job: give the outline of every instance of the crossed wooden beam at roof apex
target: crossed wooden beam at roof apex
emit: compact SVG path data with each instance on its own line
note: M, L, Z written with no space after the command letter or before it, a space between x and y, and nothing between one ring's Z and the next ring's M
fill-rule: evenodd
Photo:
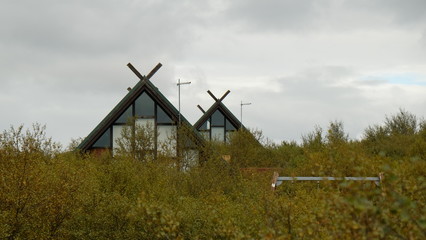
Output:
M230 93L230 90L227 90L223 96L219 99L209 90L206 92L218 103L223 101L226 96ZM199 105L196 106L203 112L204 115L207 112Z
M217 102L221 102L230 92L230 90L227 90L223 96L219 99L215 97L213 93L209 90L206 92Z
M156 67L153 68L149 74L145 76L141 74L140 73L131 63L126 64L141 81L145 80L149 80L162 66L161 62L157 64ZM221 98L219 99L209 90L206 92L217 102L222 102L226 96L230 93L230 90L227 90ZM196 106L204 113L206 113L206 111L199 105ZM129 92L131 89L132 88L128 88Z
M140 80L148 80L163 66L161 65L163 64L159 63L145 76L141 75L139 71L130 63L127 64L127 65Z

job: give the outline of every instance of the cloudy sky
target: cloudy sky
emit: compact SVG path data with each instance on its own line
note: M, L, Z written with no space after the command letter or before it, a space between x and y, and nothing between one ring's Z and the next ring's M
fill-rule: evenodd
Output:
M301 136L312 131L316 125L326 128L330 121L342 121L351 138L359 138L369 125L382 123L386 115L393 115L402 108L420 117L426 116L426 1L422 0L299 0L295 1L281 0L186 1L90 0L61 1L57 0L0 0L0 130L23 124L27 127L36 122L47 125L48 136L67 145L71 138L85 137L127 93L127 87L136 85L138 78L125 66L129 61L143 74L147 74L159 61L164 65L151 80L174 105L178 105L176 81L179 77L183 81L192 81L191 85L182 86L182 113L193 124L201 115L197 103L206 109L215 101L205 92L210 89L218 98L229 89L231 93L223 102L240 118L240 101L253 103L243 108L243 123L248 127L262 130L265 136L274 141L291 140L300 141Z

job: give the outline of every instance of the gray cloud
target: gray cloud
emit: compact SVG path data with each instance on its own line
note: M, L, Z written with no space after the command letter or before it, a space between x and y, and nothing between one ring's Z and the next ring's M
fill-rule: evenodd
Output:
M248 1L238 0L232 2L224 12L225 18L247 30L260 31L288 31L300 33L316 33L320 31L332 31L336 30L343 31L364 30L366 29L377 30L385 28L392 28L395 24L409 27L421 25L425 26L426 18L426 5L425 1L419 0L413 0L403 1L393 0L389 1L385 0L371 1L366 0L356 1L331 1L333 0L321 1L306 0L298 1L284 0Z
M293 30L304 29L308 27L311 27L316 24L315 19L321 15L321 7L316 4L317 1L310 0L294 1L286 1L288 0L280 1L271 0L265 1L253 1L233 1L226 13L229 18L238 22L241 22L250 28L259 30L260 29L268 30L273 29L289 29Z
M409 0L405 1L393 0L378 0L374 1L363 0L359 1L346 1L344 6L349 8L365 12L371 16L376 15L383 15L388 18L394 23L405 25L425 25L426 15L426 2L421 0Z
M365 80L359 79L360 73L350 68L339 66L324 66L306 70L293 75L275 79L281 86L282 91L274 92L256 89L246 89L243 95L248 96L253 103L250 107L245 108L246 124L263 130L265 136L276 141L285 140L300 140L301 136L313 130L316 124L326 129L331 121L342 121L351 138L358 138L362 136L364 130L369 126L383 122L385 115L393 114L397 112L400 107L420 116L424 114L422 107L426 100L426 96L420 96L415 92L426 90L426 87L395 85L390 85L384 80Z
M426 27L425 29L421 35L420 40L419 40L423 50L425 50L426 48Z
M143 74L147 74L158 62L169 63L156 76L156 83L165 93L169 93L166 82L173 81L173 68L169 64L184 57L186 49L194 37L192 27L202 20L196 13L199 8L204 8L204 4L181 4L176 2L144 1L75 1L69 2L42 0L37 2L31 1L3 1L0 10L0 49L2 53L0 59L2 76L0 78L1 109L12 113L2 118L0 125L3 129L12 124L39 122L48 124L48 128L59 130L65 121L72 126L61 130L59 140L66 143L70 137L85 136L125 94L127 87L136 84L138 78L125 66L130 60Z
M187 5L170 2L166 4L160 1L144 1L140 2L132 1L82 1L62 2L41 0L43 1L9 1L2 9L2 20L10 22L2 25L4 37L1 42L14 45L35 47L42 52L46 51L61 54L67 53L85 56L107 51L111 54L124 51L129 51L141 48L145 50L168 51L172 48L175 52L179 52L183 43L191 37L189 29L192 23L196 23L201 20L194 14L188 14L190 9ZM198 11L197 7L193 7L192 11Z
M40 69L41 64L54 66L61 61L66 61L70 65L69 61L85 63L86 59L98 58L98 61L131 57L137 59L141 58L152 59L156 56L167 56L168 60L183 58L186 46L192 41L193 35L190 28L200 20L195 14L186 14L188 7L174 3L122 1L82 1L62 2L41 0L43 1L7 1L2 7L0 12L2 35L0 44L5 51L2 58L5 63L12 67L20 66L12 72L24 72L23 66L28 72L32 68ZM198 11L195 6L193 11Z
M191 29L193 23L198 23L198 17L193 14L186 14L189 6L155 1L150 2L120 1L81 1L63 2L43 0L41 1L5 1L0 10L1 28L0 48L2 53L1 61L3 68L1 79L2 84L12 81L26 81L34 79L41 84L45 83L72 90L81 91L80 84L89 84L84 90L93 89L104 91L111 88L118 79L128 76L122 73L118 74L117 69L126 69L125 64L129 61L137 61L141 59L150 59L144 64L147 72L158 62L166 60L171 62L184 56L185 49L192 40L193 36ZM193 11L202 6L197 5Z
M418 75L417 82L424 82L426 34L425 1L315 1L311 0L295 1L183 1L133 1L129 0L59 1L50 0L30 1L1 0L0 15L0 109L5 113L0 120L0 129L6 129L12 124L44 122L55 139L67 144L70 138L87 135L127 92L126 88L135 85L138 79L126 66L129 61L143 74L147 73L159 62L165 64L152 80L169 100L177 106L177 78L193 83L184 87L182 98L183 114L193 123L200 115L197 104L207 108L214 102L206 92L210 88L217 96L230 89L231 93L224 101L238 117L242 100L254 103L245 109L246 126L261 128L271 139L300 139L301 134L311 130L315 124L325 125L332 120L343 120L352 137L356 137L368 124L380 122L384 117L402 107L416 114L425 115L423 86L405 86L403 76ZM390 80L394 75L403 77L398 84Z

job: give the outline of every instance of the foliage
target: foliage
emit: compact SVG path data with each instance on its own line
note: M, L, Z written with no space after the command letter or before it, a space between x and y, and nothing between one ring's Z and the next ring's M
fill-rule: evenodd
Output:
M174 125L171 126L171 131L161 133L150 123L143 124L137 122L135 118L131 118L126 125L123 126L121 133L121 137L116 140L117 147L113 151L113 155L117 157L131 158L146 163L158 161L164 161L169 163L180 169L187 169L194 165L194 155L191 150L196 149L201 152L206 151L205 146L198 144L197 146L197 140L193 133L191 128L184 124L182 124L178 131ZM161 134L167 134L166 136L162 136Z
M159 134L150 123L143 125L136 124L135 119L131 118L127 124L122 128L121 135L123 137L116 139L118 147L114 151L116 155L126 156L127 157L137 159L144 162L150 162L154 160L155 156L154 151L155 147L154 143Z
M21 125L16 128L12 126L9 131L4 130L3 133L0 133L0 149L5 153L14 153L27 154L38 153L50 157L57 153L61 151L61 146L50 138L46 137L46 127L37 123L32 125L32 129L26 129L24 132L24 127L25 126Z
M415 157L420 157L424 159L426 158L425 150L426 144L426 139L424 134L425 130L424 131L425 122L418 120L416 116L401 109L399 113L389 117L387 117L383 125L378 125L370 126L365 130L363 144L367 151L373 154L378 154L396 158L400 158L409 155L415 155Z
M0 136L0 238L5 239L337 239L424 239L426 235L426 132L425 123L409 113L402 111L394 116L386 117L384 124L367 128L365 136L362 140L349 140L341 122L331 122L325 133L319 126L303 137L303 143L287 142L275 144L264 141L261 132L238 131L234 133L226 144L214 142L206 145L204 151L207 162L183 171L173 165L177 160L163 155L156 159L138 158L136 152L129 151L125 154L95 156L61 151L53 141L45 136L45 128L38 125L32 130L24 131L22 126L5 131ZM244 172L239 169L249 167L268 167L280 170L280 175L297 176L375 176L382 171L385 177L379 188L371 183L341 182L285 182L274 191L270 191L272 172ZM222 155L231 155L230 163L222 159ZM188 146L181 141L178 146Z

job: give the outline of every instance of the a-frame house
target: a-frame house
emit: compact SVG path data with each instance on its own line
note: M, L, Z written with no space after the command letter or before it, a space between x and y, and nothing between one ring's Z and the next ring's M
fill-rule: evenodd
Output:
M178 152L184 148L197 155L196 147L202 145L204 140L186 119L181 115L179 119L179 112L167 99L150 80L162 65L160 63L146 76L141 75L130 63L127 66L141 79L98 125L83 141L76 149L85 152L97 152L110 151L112 154L118 147L118 139L122 138L123 128L129 125L129 119L133 119L133 127L138 126L149 127L152 131L156 133L151 145L154 156L157 156L158 152L162 151L164 146L172 149L172 157L186 154ZM189 130L190 138L186 135L183 148L178 148L179 138L183 139L184 137L179 136L179 129L184 127Z
M212 94L210 90L206 92L216 101L206 112L199 104L198 107L203 113L199 120L194 124L194 128L207 140L210 140L223 142L227 142L231 133L240 129L244 129L244 127L241 123L227 107L223 104L223 100L230 92L229 90L219 99Z

